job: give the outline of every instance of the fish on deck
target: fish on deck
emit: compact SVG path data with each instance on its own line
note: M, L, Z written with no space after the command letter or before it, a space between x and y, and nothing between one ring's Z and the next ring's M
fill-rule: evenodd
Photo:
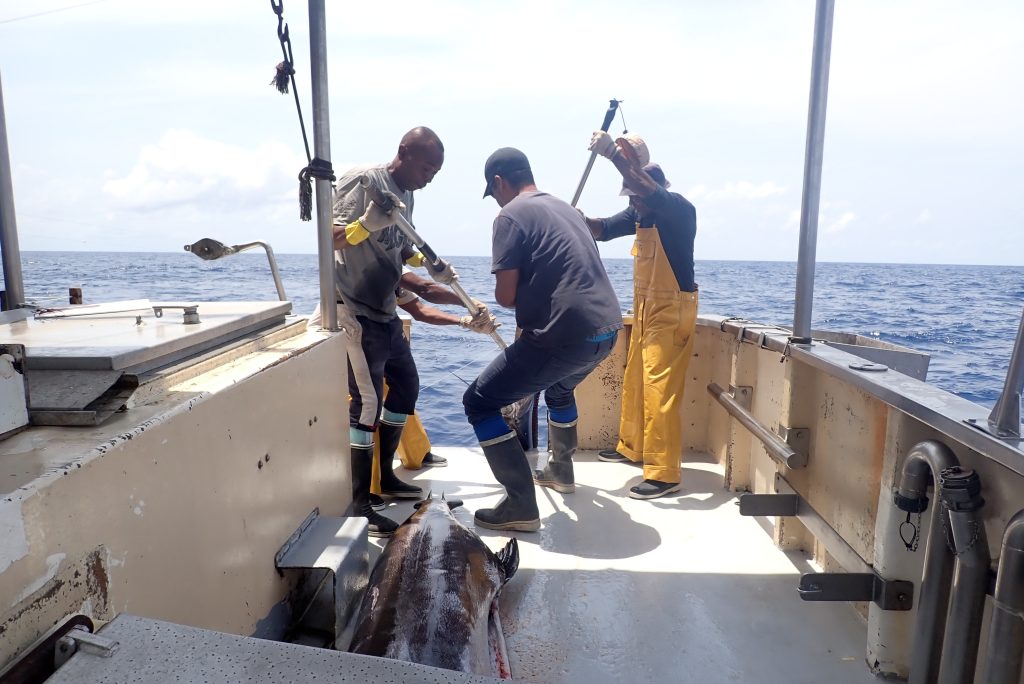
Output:
M517 540L513 537L499 553L492 552L479 536L456 519L444 497L437 501L431 497L418 504L418 510L399 528L386 546L372 572L358 611L350 652L413 662L447 669L492 676L507 676L507 666L494 649L492 607L496 616L497 597L502 587L517 571L519 560Z

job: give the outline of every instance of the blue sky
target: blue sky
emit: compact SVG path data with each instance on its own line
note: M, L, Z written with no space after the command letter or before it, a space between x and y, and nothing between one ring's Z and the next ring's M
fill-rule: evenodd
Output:
M611 97L621 98L629 130L642 134L676 190L691 198L698 210L697 259L795 260L814 14L813 0L576 2L403 2L327 2L332 152L335 167L390 160L403 132L416 125L432 126L447 144L446 167L417 198L415 224L441 255L488 254L494 202L481 199L483 161L494 148L512 144L529 154L539 187L569 200L587 161L586 145ZM0 6L0 62L22 249L28 250L171 251L206 235L229 243L268 239L278 252L315 252L315 225L298 221L296 173L305 164L293 101L267 85L281 54L269 1L106 0L30 18L23 17L80 4L74 0L5 0ZM1016 2L837 0L818 253L819 260L1022 265L1024 121L1024 3ZM591 215L608 215L622 208L617 173L599 159L579 205ZM309 123L309 61L305 2L287 0L284 11L293 37L302 102ZM601 246L605 256L628 257L628 240Z

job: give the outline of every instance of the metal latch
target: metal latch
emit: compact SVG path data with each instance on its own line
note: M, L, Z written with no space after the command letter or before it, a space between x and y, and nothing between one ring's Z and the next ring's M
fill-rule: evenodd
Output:
M90 632L85 626L79 625L73 628L64 636L58 640L54 654L55 667L59 668L63 665L79 650L92 655L109 658L119 649L119 642Z
M159 318L163 317L163 309L183 309L183 323L187 325L200 323L198 311L198 305L154 305L153 309L155 317Z

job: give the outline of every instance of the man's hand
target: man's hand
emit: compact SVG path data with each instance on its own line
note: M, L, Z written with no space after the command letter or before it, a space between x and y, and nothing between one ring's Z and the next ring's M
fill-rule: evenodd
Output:
M405 209L405 205L395 197L390 211L385 211L374 202L370 202L363 215L359 218L359 222L367 232L372 233L378 232L396 223L399 212Z
M444 260L439 258L436 264L426 263L426 269L435 282L445 285L451 285L458 277L454 269L451 264Z
M588 149L592 152L611 160L618 152L615 142L607 132L599 130L593 133Z
M460 318L460 326L475 332L486 334L492 334L501 324L496 321L496 317L491 313L486 305L474 299L474 303L478 306L476 315L465 315Z

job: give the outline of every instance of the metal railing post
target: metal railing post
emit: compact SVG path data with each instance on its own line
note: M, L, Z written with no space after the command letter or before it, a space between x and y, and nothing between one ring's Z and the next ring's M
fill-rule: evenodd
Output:
M815 17L815 27L802 196L793 333L794 342L810 343L817 233L820 202L822 169L834 4L834 0L818 0Z
M325 0L309 0L310 51L314 148L314 157L330 162L330 142L326 35ZM320 303L322 327L328 330L338 330L334 273L333 225L332 206L332 181L317 178L316 183L316 213L318 232L318 259L320 283Z
M5 292L5 309L18 309L25 301L21 260L14 204L13 185L6 129L2 84L0 82L0 253L2 257Z
M988 424L991 431L1000 438L1021 438L1021 418L1020 413L1021 395L1024 390L1024 313L1022 316L1003 389L1000 397L988 418Z

